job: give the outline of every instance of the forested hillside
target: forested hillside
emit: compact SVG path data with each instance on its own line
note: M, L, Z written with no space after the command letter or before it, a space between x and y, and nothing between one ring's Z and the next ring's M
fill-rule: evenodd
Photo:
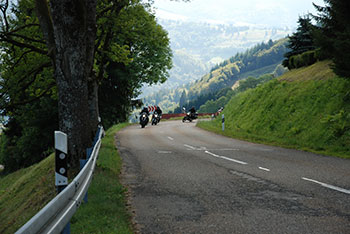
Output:
M163 109L178 112L180 112L180 106L194 106L198 109L209 100L216 100L227 94L236 81L249 77L253 77L258 78L263 75L268 74L272 74L272 76L277 76L281 74L280 65L287 50L286 47L287 39L285 38L275 41L270 40L266 43L262 42L249 49L242 53L236 53L236 55L213 67L209 73L198 80L173 90L163 90L147 97L144 101L147 104L155 104L160 105Z
M243 53L238 53L234 56L211 69L210 73L206 75L189 87L187 95L189 99L195 99L198 95L211 92L215 92L225 87L232 86L237 80L248 77L250 75L254 74L256 77L268 73L272 73L281 62L286 51L286 46L287 39L281 39L274 42L271 40L266 43L262 43L257 45Z

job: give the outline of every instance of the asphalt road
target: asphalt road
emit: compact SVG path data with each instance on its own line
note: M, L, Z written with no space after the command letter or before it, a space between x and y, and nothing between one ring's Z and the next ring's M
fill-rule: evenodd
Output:
M350 160L328 157L300 151L251 143L232 139L214 134L195 127L195 123L183 123L179 121L167 121L155 126L148 125L142 130L138 124L130 126L117 133L116 142L124 164L122 178L123 182L129 189L129 198L136 228L141 233L318 233L350 233Z

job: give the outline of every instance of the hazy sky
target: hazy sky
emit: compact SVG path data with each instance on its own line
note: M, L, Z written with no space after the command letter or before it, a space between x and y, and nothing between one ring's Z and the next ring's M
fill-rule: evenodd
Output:
M185 3L181 1L159 0L154 0L155 2L154 6L157 8L156 12L157 18L184 19L182 20L221 22L239 24L248 24L274 26L284 26L295 27L299 16L309 13L315 13L315 10L312 4L312 2L318 5L324 5L324 0L193 0L189 3Z

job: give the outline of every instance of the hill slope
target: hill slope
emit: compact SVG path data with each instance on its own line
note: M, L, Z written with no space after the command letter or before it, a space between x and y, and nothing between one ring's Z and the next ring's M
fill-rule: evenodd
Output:
M256 88L247 91L233 97L225 108L225 130L223 134L243 139L294 148L307 150L320 153L350 158L350 97L349 93L350 81L336 76L331 70L329 61L323 61L309 67L293 70L280 77ZM200 123L201 127L222 133L221 128L221 118L207 123Z

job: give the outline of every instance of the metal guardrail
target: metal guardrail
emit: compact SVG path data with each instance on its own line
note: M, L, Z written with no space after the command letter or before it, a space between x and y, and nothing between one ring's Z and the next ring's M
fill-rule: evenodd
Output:
M17 234L48 233L60 233L65 227L81 204L88 189L91 182L96 163L97 158L101 144L101 139L104 133L103 129L101 126L100 129L98 139L94 147L91 155L84 167L69 185L52 200L15 233Z

